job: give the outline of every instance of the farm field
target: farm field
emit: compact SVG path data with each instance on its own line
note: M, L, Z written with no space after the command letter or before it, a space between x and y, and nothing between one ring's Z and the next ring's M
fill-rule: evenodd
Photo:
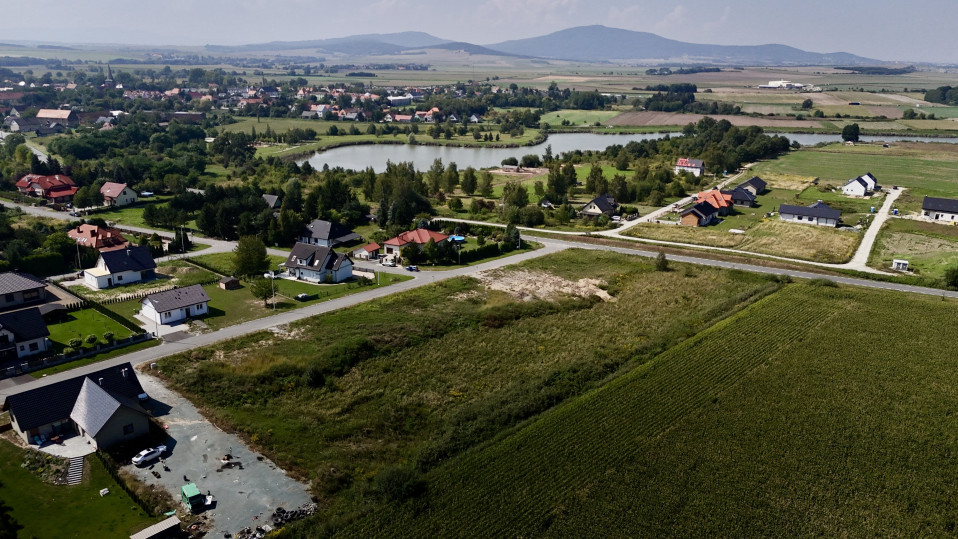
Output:
M609 253L572 250L523 263L476 279L458 278L289 325L286 334L264 332L162 360L160 369L171 385L208 410L217 423L237 430L283 467L308 478L324 514L301 527L303 536L314 537L318 522L376 510L406 496L403 484L417 485L421 473L545 410L648 361L651 357L781 286L768 278L739 272L676 266L674 271L656 272L650 260ZM663 294L662 290L681 290L681 295Z
M948 454L958 441L950 416L958 402L958 359L939 345L940 337L958 330L952 315L956 302L883 291L838 288L811 283L790 285L673 348L603 387L569 401L510 434L452 460L429 474L429 489L418 502L395 504L350 523L342 536L385 535L400 529L407 536L593 536L613 529L621 536L855 536L946 535L953 533L958 515L952 503L958 472Z
M573 125L592 125L596 122L604 122L618 115L620 111L599 111L577 110L559 110L541 115L540 122L550 123L550 126L561 128L563 121L568 121Z

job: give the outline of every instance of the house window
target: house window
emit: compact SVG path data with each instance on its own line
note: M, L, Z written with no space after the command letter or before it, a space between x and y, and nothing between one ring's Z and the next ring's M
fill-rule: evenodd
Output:
M122 275L118 275L117 277L117 281L122 281L123 278Z
M164 312L164 318L170 318L171 315L170 312L166 312L165 314Z
M38 343L34 342L32 343L30 343L29 347L30 351L35 351L39 350L39 346Z
M19 348L20 351L25 351L25 347L22 345L20 345Z
M23 297L24 301L29 301L34 300L39 298L39 290L32 290L30 291L26 291L23 293Z
M14 301L16 299L15 298L14 294L6 294L5 297L5 302L9 303Z
M134 431L134 425L132 424L128 424L123 427L123 434L126 435L132 434Z
M197 304L195 307L195 309L202 309L203 307L203 305L201 304Z

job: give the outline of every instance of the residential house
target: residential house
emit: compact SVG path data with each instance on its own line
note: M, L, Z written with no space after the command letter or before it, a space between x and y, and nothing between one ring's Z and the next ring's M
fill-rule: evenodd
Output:
M84 284L92 289L98 290L137 282L145 281L155 278L155 271L156 265L148 246L129 246L125 249L101 252L95 267L84 270Z
M696 177L701 176L705 171L705 163L701 160L685 158L678 158L674 167L674 173L677 174L684 172L690 172Z
M765 192L767 188L767 183L756 175L748 180L738 185L738 187L751 193L752 195L757 196Z
M296 242L284 266L289 275L299 280L323 283L337 283L342 282L352 277L353 263L347 255L337 253L330 247Z
M729 214L733 208L732 193L726 193L716 189L700 192L696 196L696 203L706 202L715 207L721 217Z
M730 191L722 191L722 195L728 195L731 197L731 201L734 206L749 207L755 207L757 197L750 191L741 187L737 187Z
M311 222L300 236L297 242L313 245L328 247L334 247L341 244L360 239L359 235L351 231L347 228L337 223L318 219Z
M448 117L446 118L451 122L456 123L460 123L460 118L454 113L450 113Z
M352 256L358 259L365 260L375 260L379 258L380 253L382 246L374 242L363 246L353 251Z
M476 114L472 114L468 119L469 123L472 123L477 124L482 122L481 116L480 116Z
M718 208L707 202L700 202L680 213L680 225L700 227L708 225L715 221L718 215Z
M190 318L206 315L209 311L208 306L210 298L200 284L195 284L190 286L168 290L147 295L141 301L140 315L158 324L167 325L175 324Z
M130 189L126 183L105 182L100 189L105 205L119 207L136 203L138 199L137 193Z
M6 398L5 407L9 412L13 431L30 445L41 445L54 435L69 435L78 434L87 436L95 449L102 449L149 433L149 414L140 406L140 402L148 398L137 378L131 363L122 364L10 395Z
M32 275L26 273L10 272L0 273L0 310L5 310L22 307L31 304L44 302L47 298L46 284Z
M68 236L80 245L94 248L101 252L126 248L130 244L118 230L89 224L82 224L68 231Z
M868 191L875 191L878 187L877 179L872 173L868 172L858 178L864 181L868 186Z
M955 223L958 218L958 199L951 199L925 196L923 200L921 216L931 221Z
M411 105L413 101L413 95L407 94L403 96L387 96L386 98L391 106L396 106L398 107Z
M410 244L417 246L421 250L429 240L433 240L435 244L440 245L448 241L448 235L420 228L419 229L404 232L395 237L384 242L384 254L386 258L396 258L401 256L401 249Z
M47 109L41 109L36 113L36 118L40 120L45 120L54 121L58 123L73 126L77 125L78 121L78 116L73 110Z
M606 193L595 198L581 208L580 215L588 217L597 217L603 215L611 217L618 212L618 204L610 195Z
M818 225L819 226L837 227L841 217L841 211L831 208L821 200L809 206L795 206L782 204L779 208L780 220L784 221Z
M280 201L278 195L264 194L261 196L269 208L274 210L280 208Z
M48 338L50 334L39 308L33 307L0 314L0 362L8 364L12 361L46 352L52 347Z
M27 174L16 182L16 187L21 194L45 198L52 203L59 203L70 202L77 191L77 187L70 177L60 174L48 176L44 176L36 174Z
M5 121L9 130L12 132L26 133L35 132L43 126L47 124L34 118L30 118L8 117L9 121Z
M847 196L858 196L863 197L870 193L869 183L859 177L849 180L842 188L842 193Z

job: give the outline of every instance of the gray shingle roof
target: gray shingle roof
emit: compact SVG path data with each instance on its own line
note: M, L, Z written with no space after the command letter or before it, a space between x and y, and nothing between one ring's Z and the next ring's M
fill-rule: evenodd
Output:
M687 215L691 213L695 213L704 218L714 214L719 210L707 202L700 202L682 212L680 215L683 216Z
M157 268L148 246L130 246L130 247L113 251L101 252L100 255L104 262L108 271L113 274L125 271L143 271Z
M841 211L829 207L823 203L816 202L812 205L807 207L782 204L779 208L779 213L820 218L833 219L837 220L841 218Z
M0 273L0 294L6 294L43 288L47 285L37 278L29 274L13 272Z
M732 196L733 203L737 203L734 201L745 201L752 202L756 200L756 196L749 191L741 187L737 187L730 191L721 191L722 194L731 194Z
M304 235L317 240L326 241L332 240L334 245L358 239L360 236L338 223L318 219L311 222L308 226Z
M70 417L85 379L94 381L116 399L132 403L143 391L130 363L123 364L91 373L85 376L79 376L10 396L6 400L6 407L16 419L19 427L24 431Z
M35 307L33 308L0 314L0 328L6 329L10 331L14 334L16 342L20 342L49 336L50 334L39 308Z
M90 379L85 378L70 415L72 420L91 436L95 436L122 404Z
M739 183L739 187L751 186L755 189L757 193L761 193L765 190L767 186L767 182L766 182L757 176L755 176L740 184Z
M951 213L958 213L958 199L951 199L925 196L923 200L922 209L929 211L935 211Z
M210 301L209 297L201 285L196 284L186 287L173 289L147 295L141 302L149 300L155 308L157 312L165 312Z
M345 254L340 254L328 247L313 245L302 243L296 243L293 248L284 267L289 268L309 269L318 271L323 269L337 271L348 258Z
M278 195L263 194L262 197L267 204L270 209L274 209L278 207Z

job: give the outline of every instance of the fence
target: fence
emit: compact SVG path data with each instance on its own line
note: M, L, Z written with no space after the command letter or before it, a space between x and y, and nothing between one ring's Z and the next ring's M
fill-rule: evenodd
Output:
M0 369L0 379L6 378L35 371L89 357L100 353L112 351L150 340L154 337L141 329L141 333L122 339L118 339L108 344L97 344L94 348L86 349L70 354L55 354L49 357L23 361L16 365Z
M94 454L115 481L132 499L142 510L152 517L159 516L156 508L152 507L144 500L139 495L134 489L130 488L125 479L119 473L117 464L113 458L101 450L97 450Z

